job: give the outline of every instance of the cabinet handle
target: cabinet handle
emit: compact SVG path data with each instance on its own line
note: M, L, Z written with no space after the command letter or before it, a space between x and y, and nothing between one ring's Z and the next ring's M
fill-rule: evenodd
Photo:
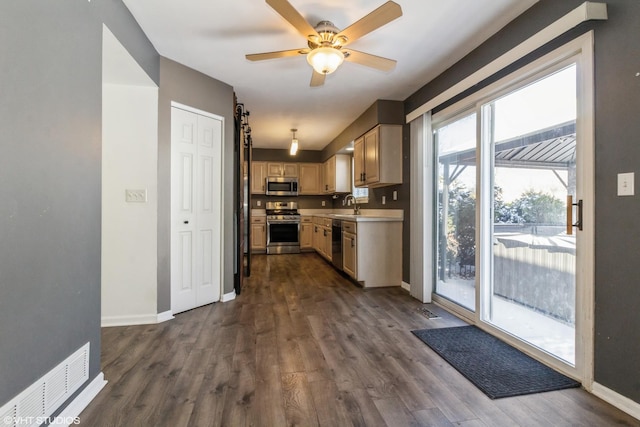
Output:
M355 239L353 238L351 238L351 246L352 248L355 247Z

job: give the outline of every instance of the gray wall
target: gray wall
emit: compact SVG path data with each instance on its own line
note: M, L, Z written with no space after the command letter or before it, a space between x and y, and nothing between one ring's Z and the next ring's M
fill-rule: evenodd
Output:
M379 124L404 124L405 120L403 112L403 104L401 101L381 100L377 100L322 150L323 161L327 159L356 139Z
M317 150L299 150L295 156L291 156L288 149L270 149L252 148L252 161L294 162L321 163L325 160L322 157L322 152Z
M225 118L223 158L224 190L223 200L224 208L223 262L224 274L224 293L233 292L234 254L233 241L234 215L233 211L234 143L234 111L233 88L228 85L182 65L163 57L160 61L160 82L158 114L159 127L158 132L158 312L163 312L171 309L170 266L170 227L171 197L170 193L171 183L171 102L175 101Z
M0 2L0 189L0 407L88 341L92 344L89 374L91 380L100 372L100 277L102 24L106 24L156 82L159 71L157 54L121 2L87 2L23 0Z
M640 172L640 120L640 77L634 76L640 69L638 62L640 55L640 3L636 0L607 0L609 21L587 22L547 45L504 72L509 72L563 43L591 29L595 30L595 178L596 182L595 219L595 381L635 401L640 403L640 366L637 362L637 356L640 352L640 289L636 264L640 255L640 202L638 197L616 197L616 175L620 172ZM468 56L407 99L404 109L409 112L576 7L584 0L540 0L539 2ZM484 86L486 82L471 90Z
M409 255L410 229L410 186L409 137L408 126L403 126L403 184L373 189L369 189L369 203L361 205L363 209L404 209L403 236L403 266L402 280L409 284L410 280L410 259ZM405 124L404 104L400 101L379 100L374 103L322 150L322 157L326 160L349 143L379 124ZM343 197L333 200L332 207L336 209L344 208L342 204ZM392 197L395 190L398 197L394 202ZM382 205L382 196L386 197L386 203Z

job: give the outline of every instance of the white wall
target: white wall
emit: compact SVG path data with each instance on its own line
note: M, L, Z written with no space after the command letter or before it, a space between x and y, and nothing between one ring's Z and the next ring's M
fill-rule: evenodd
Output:
M157 112L158 88L110 84L103 84L102 197L102 325L150 323L155 321L157 314ZM147 189L147 203L134 203L125 201L125 189Z
M103 31L102 143L102 193L101 296L102 326L151 323L157 322L157 219L158 199L157 195L158 123L158 88L105 25ZM125 202L126 189L146 190L147 200L143 203Z

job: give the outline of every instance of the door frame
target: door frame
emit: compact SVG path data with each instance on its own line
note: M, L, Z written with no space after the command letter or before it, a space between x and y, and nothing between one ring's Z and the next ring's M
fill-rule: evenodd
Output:
M434 302L548 365L582 382L583 386L590 391L593 385L594 355L594 302L595 286L594 282L595 240L595 136L593 32L588 32L502 78L464 99L434 114L430 125L446 120L466 110L475 109L479 112L480 106L497 93L518 86L567 61L575 62L577 66L577 108L576 131L581 148L578 152L576 177L579 184L577 199L583 199L583 230L577 242L576 275L576 358L575 368L481 320L480 279L484 273L482 266L487 264L484 257L489 256L481 248L487 234L480 225L476 227L476 291L476 311L472 312L433 293L432 298ZM476 224L481 224L479 216L489 202L483 199L480 189L482 168L477 167L477 195ZM433 260L427 260L431 267L431 281L425 281L425 294L435 289ZM426 145L433 146L433 133L424 133ZM484 155L478 136L476 156L479 160ZM436 202L431 198L429 210L433 211ZM431 164L435 161L432 156L428 160ZM479 124L478 135L481 131Z
M224 240L222 230L224 230L224 215L223 202L224 204L223 190L225 163L223 158L224 150L222 143L217 154L221 157L219 175L213 177L214 181L217 177L220 185L219 224L216 224L221 232L218 244L218 251L220 258L218 277L220 286L218 302L223 299L224 291L224 261L222 256L224 253ZM224 144L225 121L224 117L193 107L175 101L171 101L170 105L171 111L175 108L212 119L217 120L221 122L221 140ZM171 311L175 314L173 299L174 284L171 269L173 265L173 246L172 241L174 234L174 220L173 209L174 201L172 193L170 199L170 258L169 262L170 270L170 279ZM173 188L174 180L173 162L174 158L174 147L172 140L170 157L171 159L171 188Z

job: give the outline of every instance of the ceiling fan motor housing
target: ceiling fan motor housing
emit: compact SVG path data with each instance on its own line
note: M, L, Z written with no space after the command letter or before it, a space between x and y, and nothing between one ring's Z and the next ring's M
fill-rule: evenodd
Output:
M343 36L336 37L340 31L331 21L320 21L315 28L317 35L313 34L308 36L308 46L312 49L324 46L329 47L339 48L347 42L347 38Z

